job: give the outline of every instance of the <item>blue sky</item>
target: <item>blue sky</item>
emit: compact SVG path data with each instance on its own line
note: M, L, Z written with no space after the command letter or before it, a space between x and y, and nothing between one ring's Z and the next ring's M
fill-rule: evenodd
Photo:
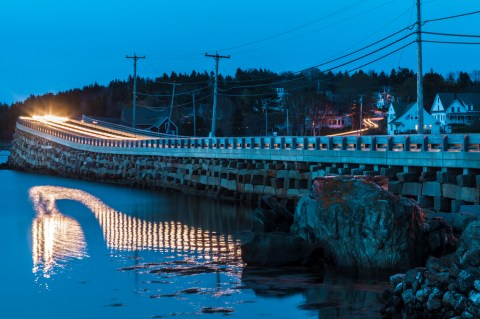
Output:
M233 75L237 68L266 68L277 72L301 70L354 50L386 36L416 21L415 0L341 0L337 1L315 0L222 0L138 0L134 1L114 0L61 0L11 0L0 3L0 24L2 47L0 51L0 101L10 103L33 94L53 93L94 83L106 84L113 79L126 79L132 72L132 61L124 58L128 54L146 55L147 59L139 61L138 76L155 77L164 73L212 70L214 65L213 59L204 57L204 52L231 54L231 60L221 60L220 73ZM445 75L450 72L479 70L480 45L446 45L425 43L424 48L424 70L433 69ZM480 0L423 0L423 20L480 10ZM467 17L430 23L423 26L426 31L474 34L480 30L480 14ZM365 68L390 72L392 68L403 67L416 68L415 47L411 46ZM429 39L441 39L430 34ZM480 42L476 39L466 39L466 41ZM350 67L362 65L361 61ZM462 40L456 38L446 40Z

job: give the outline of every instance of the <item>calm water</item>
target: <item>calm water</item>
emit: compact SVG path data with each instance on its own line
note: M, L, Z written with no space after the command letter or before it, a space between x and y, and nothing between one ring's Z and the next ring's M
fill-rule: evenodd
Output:
M7 318L153 318L180 318L228 316L238 318L353 318L378 317L378 295L386 286L367 279L355 279L330 273L309 274L290 269L264 269L246 268L241 261L239 243L250 238L251 210L241 206L174 193L151 192L6 170L0 170L0 235L1 251L0 318Z

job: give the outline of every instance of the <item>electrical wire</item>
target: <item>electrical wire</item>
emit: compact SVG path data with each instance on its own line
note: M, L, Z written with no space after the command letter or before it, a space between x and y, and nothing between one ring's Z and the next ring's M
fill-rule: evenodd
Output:
M237 52L234 54L239 54L252 51L281 43L300 38L301 37L314 33L330 28L334 26L348 21L356 18L370 12L374 11L391 3L395 1L396 0L393 0L386 2L376 7L354 15L342 20L320 28L299 35L282 40L257 48L249 49L241 52Z
M248 97L259 96L263 96L276 95L276 92L270 92L268 93L249 94L218 94L218 96L222 96L237 97Z
M456 34L446 33L432 32L422 31L422 34L440 35L443 36L460 37L465 37L480 38L480 35L462 34Z
M280 81L279 81L271 83L257 84L241 86L237 86L231 87L227 89L217 89L220 91L224 92L229 91L234 89L245 88L250 88L259 87L270 86L278 84L283 84L295 81L301 80L303 78L296 78L292 79Z
M451 44L457 44L474 45L479 45L480 43L480 42L470 42L452 41L442 41L426 40L422 40L422 42L431 43Z
M398 39L373 51L351 60L340 64L322 71L324 73L331 71L360 60L372 55L389 47L415 34L415 32L412 32ZM280 82L264 84L260 84L243 86L238 86L224 90L222 91L226 91L237 88L244 88L261 87L270 86L278 84L283 84L287 81ZM327 63L322 63L293 73L299 73L316 68ZM300 80L300 78L289 80L290 82ZM347 54L343 57L351 55L352 54ZM359 50L354 51L359 53ZM337 58L333 60L338 60ZM407 46L403 46L403 48Z
M336 15L357 6L362 3L369 1L367 0L358 1L351 5L348 5L332 13L322 16L304 24L295 27L267 37L238 45L218 50L218 52L230 51L235 49L240 48L267 41L272 39L277 38L282 36L307 27L314 24Z
M411 25L411 22L415 5L416 4L416 0L413 0L413 2L410 8L410 14L408 22L409 25ZM403 53L404 51L403 49L400 53L399 59L398 62L398 66L399 68L403 57ZM403 45L405 45L406 41L406 39L405 39L402 44ZM413 25L415 25L414 23Z
M381 42L409 28L407 27L391 35L373 43L365 47L348 54L338 58L319 64L312 67L310 68L317 68L321 66L325 65L343 58L352 55ZM374 51L369 53L350 61L340 65L334 68L337 68L364 58L391 46L415 34L415 32L412 32L402 37Z
M165 109L169 109L171 107L169 106L161 106L155 107L139 104L137 102L137 106L147 108L153 111L160 112ZM173 108L180 107L193 104L193 103L191 100L190 102L179 104L173 105ZM211 97L213 95L211 94L208 95L201 98L195 99L195 102L203 101L204 100ZM162 110L158 110L161 109L163 109Z
M422 26L426 24L426 23L439 21L451 19L467 16L476 14L480 13L480 9L479 11L475 11L462 14L455 15L451 16L444 17L433 19L425 20L422 22Z
M135 94L143 96L156 97L170 97L173 95L171 94L150 94L138 92ZM175 93L175 96L190 95L195 92L198 92L206 89L210 87L208 86L206 86L201 88L187 92L177 93Z
M337 61L365 50L388 39L393 37L404 31L410 29L410 30L418 23L414 23L392 34L359 49L334 59L329 60L311 67L294 72L288 74L298 74ZM380 48L349 61L322 71L324 73L352 63L372 55L412 36L416 32L412 32ZM243 88L264 87L276 85L283 85L287 83L301 80L307 77L303 75L296 78L269 83L236 86L226 89L219 89L220 91L225 92L235 89ZM426 20L421 24L423 25L427 23L457 18L480 13L480 11L476 11L452 16ZM413 41L379 58L365 64L349 71L356 70L377 61L398 51L410 45L416 41ZM243 83L263 81L274 79L278 79L278 76L274 77L251 80L222 81L225 83L233 82L238 83ZM477 42L435 41L425 40L422 42L437 43L462 44L478 44ZM422 32L427 34L453 36L480 37L475 35L457 35L444 33ZM157 95L153 94L137 93L137 94L146 96L165 97L172 96L170 95ZM181 95L190 94L194 92L208 88L208 86L203 88L189 92L181 93L175 95ZM205 83L203 82L195 82L191 83L180 83L183 84L192 84ZM158 82L156 83L173 84L172 82ZM246 96L238 94L239 95L227 94L230 96ZM284 34L286 33L284 32L277 35ZM268 95L266 93L260 95Z
M329 57L328 56L328 60L333 58L339 54L344 54L342 53L347 52L351 49L365 42L371 38L378 33L385 30L386 27L389 26L398 20L404 15L408 12L410 11L410 16L408 22L408 24L410 27L411 23L411 17L415 4L415 0L412 1L414 1L412 5L404 11L402 12L396 17L392 19L389 19L387 23L366 37L341 51ZM400 29L399 34L401 31Z
M376 59L362 65L356 68L348 70L347 73L349 73L355 71L364 67L380 60L397 52L411 45L412 44L418 42L415 40L399 48L384 55Z
M177 107L181 107L187 105L194 104L191 102L186 102L188 103L178 104L173 106L174 108ZM195 100L195 102L202 101L212 96L212 94L210 94L208 95L203 97Z

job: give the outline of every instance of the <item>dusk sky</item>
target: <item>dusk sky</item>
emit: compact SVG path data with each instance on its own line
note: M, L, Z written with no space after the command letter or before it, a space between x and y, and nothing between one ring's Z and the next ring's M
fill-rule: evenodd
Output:
M166 72L189 73L193 70L204 72L213 70L214 60L204 56L205 52L231 54L231 59L220 61L220 73L233 75L237 68L266 68L276 72L301 70L353 51L414 23L416 18L415 0L341 0L337 1L309 0L285 1L239 0L149 0L126 1L122 0L84 0L80 1L50 0L11 0L2 2L0 9L0 23L2 47L0 54L0 102L11 103L29 96L78 88L94 83L107 84L114 79L126 79L133 72L132 60L124 57L131 54L146 55L147 59L138 61L138 76L154 78ZM480 69L480 46L424 43L424 71L432 69L446 76L450 72L464 71L469 72ZM423 20L433 19L480 10L480 0L423 0L422 15ZM428 23L424 27L424 31L467 34L479 34L480 18L478 14L460 18ZM363 69L390 72L391 68L406 67L416 69L415 45L413 45ZM343 71L354 68L410 42L413 37L373 56L339 69ZM441 37L433 35L424 35L425 39L435 40L480 42L474 38ZM322 68L334 67L338 62Z

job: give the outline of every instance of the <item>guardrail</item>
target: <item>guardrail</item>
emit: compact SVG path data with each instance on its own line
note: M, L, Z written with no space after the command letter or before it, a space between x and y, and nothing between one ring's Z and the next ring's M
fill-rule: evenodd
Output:
M201 137L168 137L149 139L148 137L141 139L109 140L105 139L84 137L54 129L42 123L21 117L17 121L17 127L21 130L22 126L68 141L85 145L104 147L137 148L194 149L239 149L252 150L256 149L269 150L309 150L391 152L480 152L480 134L421 135L396 135L366 136L339 136L329 137L325 136L315 137L311 136L303 137L290 137L286 136L274 137L215 137L211 138Z
M101 126L103 128L107 128L135 135L139 135L155 137L172 138L170 137L180 137L175 135L159 133L154 132L125 126L120 124L110 122L82 115L82 122L97 126ZM184 137L186 136L179 136Z

